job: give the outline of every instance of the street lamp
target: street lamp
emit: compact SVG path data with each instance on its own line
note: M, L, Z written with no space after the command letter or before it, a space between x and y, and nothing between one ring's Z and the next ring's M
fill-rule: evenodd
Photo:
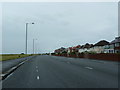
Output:
M38 40L36 39L33 39L33 53L34 55L34 51L35 45L34 44L35 40Z
M28 23L24 24L26 25L26 39L25 43L26 41L26 45L25 48L26 46L25 52L27 55L27 34L28 24L34 24L34 22L32 23Z

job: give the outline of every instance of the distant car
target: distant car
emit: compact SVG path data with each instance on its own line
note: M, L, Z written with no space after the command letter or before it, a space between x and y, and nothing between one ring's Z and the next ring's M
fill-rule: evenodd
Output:
M24 53L20 53L23 55L24 55Z

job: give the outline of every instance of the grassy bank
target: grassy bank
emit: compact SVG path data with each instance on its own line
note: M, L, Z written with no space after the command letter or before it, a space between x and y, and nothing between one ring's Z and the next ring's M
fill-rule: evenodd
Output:
M32 54L26 54L28 55L22 54L4 54L0 55L0 61L2 61L14 59L25 57L30 56L32 56Z

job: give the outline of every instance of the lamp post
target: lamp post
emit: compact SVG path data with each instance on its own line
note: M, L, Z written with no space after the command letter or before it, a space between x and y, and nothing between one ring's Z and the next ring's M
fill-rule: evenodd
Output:
M25 51L26 55L27 53L27 36L28 24L35 24L33 23L28 23L24 24L26 25L26 42L25 40L26 45L25 48L26 46Z
M34 50L35 46L34 44L36 42L34 41L38 39L33 39L33 54L34 54Z

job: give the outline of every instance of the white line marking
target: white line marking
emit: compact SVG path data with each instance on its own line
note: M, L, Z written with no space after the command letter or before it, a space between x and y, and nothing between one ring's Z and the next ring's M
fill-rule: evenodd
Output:
M18 67L12 67L11 71L12 70L13 70Z
M35 71L38 72L38 70Z
M84 67L88 69L92 69L94 68L88 67Z
M21 65L25 63L27 61L24 61L19 64L17 65Z
M38 81L39 80L39 76L37 76Z
M37 65L36 68L38 68Z
M12 73L5 78L5 79L10 78L8 77L12 76L13 73Z
M95 60L91 60L98 63L106 63L103 61Z

